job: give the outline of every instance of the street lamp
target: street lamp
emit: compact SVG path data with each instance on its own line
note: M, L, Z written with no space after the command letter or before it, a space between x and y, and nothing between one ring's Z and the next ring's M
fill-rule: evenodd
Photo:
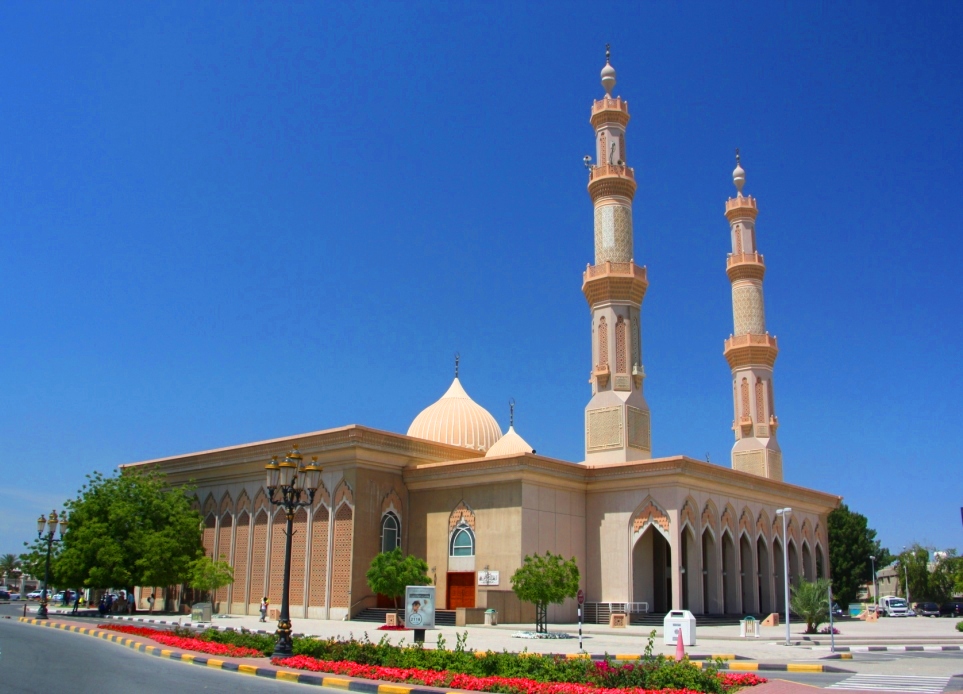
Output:
M872 569L873 579L873 587L874 607L878 606L878 596L877 577L875 569L875 561L876 557L874 555L870 555Z
M317 465L317 457L313 457L309 464L302 466L302 457L296 444L292 451L279 463L276 455L266 467L267 485L271 504L284 507L286 517L286 538L281 609L277 631L277 640L273 657L285 658L293 656L292 629L289 611L290 569L294 514L297 508L311 506L320 482L322 469Z
M909 608L910 598L910 594L908 578L908 563L905 557L906 553L906 548L904 545L903 549L904 553L904 558L900 561L903 565L904 569L905 585L905 590L906 596L907 608Z
M48 589L51 553L53 544L61 542L68 523L66 515L58 519L57 510L52 510L48 520L42 515L37 519L38 538L47 545L44 584L41 596L41 600L37 615L37 619L48 619ZM61 539L55 537L59 523Z
M786 633L786 646L791 645L790 622L790 599L788 553L787 520L787 516L793 512L791 508L787 507L776 510L776 516L782 516L783 524L783 544L784 566L784 590Z

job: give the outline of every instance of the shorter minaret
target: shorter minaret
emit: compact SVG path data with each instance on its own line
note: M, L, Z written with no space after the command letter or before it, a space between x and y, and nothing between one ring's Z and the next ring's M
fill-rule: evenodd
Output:
M777 339L767 333L763 295L764 257L757 252L755 222L758 212L756 200L750 196L744 196L745 173L737 150L733 179L738 195L727 200L725 214L730 224L732 248L727 260L727 273L732 286L734 332L725 342L724 354L731 368L733 381L734 415L733 428L736 440L732 450L732 465L734 469L781 481L783 477L782 456L776 437L778 422L774 407L773 368L778 352Z

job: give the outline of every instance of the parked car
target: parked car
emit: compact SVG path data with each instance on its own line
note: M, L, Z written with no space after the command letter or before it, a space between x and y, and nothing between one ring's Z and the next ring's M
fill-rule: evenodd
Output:
M951 601L943 604L940 608L940 616L958 617L963 616L963 601Z
M41 590L36 590L27 594L27 599L35 600L39 600L41 598L43 591Z
M11 592L10 594L10 598L8 598L12 601L17 601L21 599L21 596L19 592Z
M10 598L10 592L5 590L0 590L0 600L9 600Z
M933 602L921 602L915 604L915 610L918 615L926 617L939 617L941 613L939 605Z
M844 613L841 607L837 603L833 603L832 608L832 613L834 617L842 617Z

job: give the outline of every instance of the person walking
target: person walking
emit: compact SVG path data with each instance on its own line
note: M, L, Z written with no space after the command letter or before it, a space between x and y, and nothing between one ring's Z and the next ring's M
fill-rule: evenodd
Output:
M148 596L147 601L149 608L149 613L151 614L153 613L154 605L155 598L153 593L152 593Z
M262 598L260 606L260 622L266 622L266 618L268 610L269 601L266 596Z
M73 606L72 614L76 615L79 609L81 597L81 593L78 591L76 594L74 601Z

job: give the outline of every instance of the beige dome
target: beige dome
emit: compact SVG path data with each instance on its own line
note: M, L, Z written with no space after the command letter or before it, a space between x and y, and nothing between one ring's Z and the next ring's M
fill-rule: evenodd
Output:
M525 453L534 453L534 449L510 426L509 431L497 441L486 453L486 457L504 456Z
M472 400L464 390L457 376L447 391L439 400L422 411L414 420L408 430L407 435L438 442L460 446L474 450L487 451L502 437L502 433L496 421L489 412Z

